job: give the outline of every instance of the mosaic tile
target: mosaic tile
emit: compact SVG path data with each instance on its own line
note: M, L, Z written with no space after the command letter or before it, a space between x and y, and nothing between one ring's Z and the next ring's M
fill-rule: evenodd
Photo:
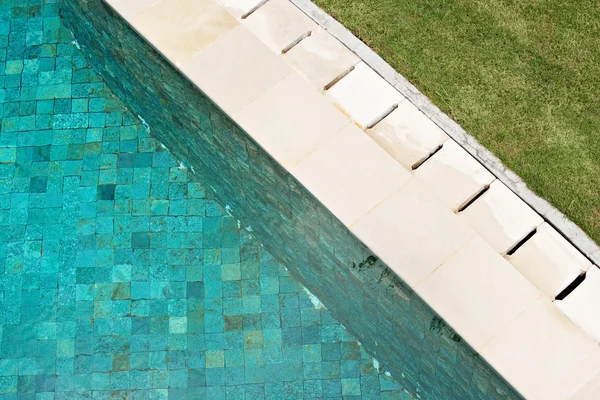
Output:
M55 0L7 0L0 3L0 93L2 122L0 144L0 399L81 399L167 399L401 398L408 393L386 376L384 371L322 306L316 307L303 287L220 204L208 197L206 188L150 135L138 118L118 100L82 56L69 30L61 22Z

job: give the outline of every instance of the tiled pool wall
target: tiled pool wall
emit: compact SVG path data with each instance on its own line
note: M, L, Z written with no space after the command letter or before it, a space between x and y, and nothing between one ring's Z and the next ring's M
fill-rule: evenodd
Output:
M322 300L335 316L392 374L408 392L421 394L426 398L459 398L464 399L519 398L518 394L424 303L316 200L202 93L183 77L136 33L107 5L100 0L69 0L61 2L61 15L72 30L81 49L115 93L155 129L151 132L179 158L212 190L211 194L250 230L272 254L286 265L291 274Z

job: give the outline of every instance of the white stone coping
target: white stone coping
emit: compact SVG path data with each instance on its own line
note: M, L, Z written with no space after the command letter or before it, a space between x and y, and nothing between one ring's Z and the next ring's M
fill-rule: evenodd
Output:
M589 279L556 307L551 300L593 264L539 215L561 230L594 261L600 254L554 209L526 189L524 184L355 37L308 0L114 0L105 0L164 56L206 94L412 288L520 393L530 399L592 398L586 394L600 390L600 328L593 301L600 286L600 271L593 267Z

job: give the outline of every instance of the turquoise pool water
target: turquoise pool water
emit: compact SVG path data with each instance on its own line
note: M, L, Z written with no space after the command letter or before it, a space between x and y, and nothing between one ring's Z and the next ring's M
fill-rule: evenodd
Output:
M202 183L192 180L189 171L149 135L144 125L111 92L86 61L58 16L58 5L52 0L0 0L0 306L0 399L130 398L135 399L292 399L335 398L394 399L409 398L345 330L222 206L207 198Z

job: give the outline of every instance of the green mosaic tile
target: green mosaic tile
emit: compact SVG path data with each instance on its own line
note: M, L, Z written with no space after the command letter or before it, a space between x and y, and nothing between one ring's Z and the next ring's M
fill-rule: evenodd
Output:
M0 399L184 399L269 399L330 398L399 399L408 394L379 368L361 347L323 307L315 307L301 285L220 205L206 196L207 190L168 152L164 150L86 62L60 18L55 0L0 0L0 262Z

